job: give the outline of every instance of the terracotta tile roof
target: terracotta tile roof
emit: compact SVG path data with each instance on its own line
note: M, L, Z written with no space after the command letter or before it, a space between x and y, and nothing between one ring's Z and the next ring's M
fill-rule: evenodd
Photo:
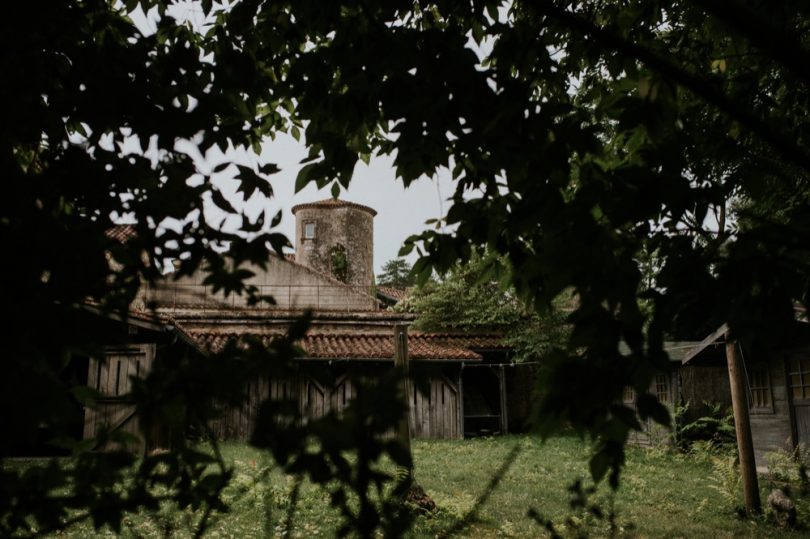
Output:
M373 216L377 215L376 210L367 206L352 202L333 198L323 200L299 204L292 207L291 211L294 215L299 209L322 208L328 208L349 207L366 211Z
M447 343L467 349L476 350L504 350L512 348L503 340L503 335L495 333L485 334L436 333L426 333L414 332L409 335L414 336L439 344Z
M171 314L174 318L183 322L213 324L236 322L243 324L271 321L282 321L291 322L301 317L301 310L288 310L280 308L258 308L205 310L193 307L183 308L159 307L158 312ZM333 323L350 322L380 322L409 323L416 319L416 315L412 313L403 313L388 311L323 311L313 311L312 316L315 322Z
M381 334L346 334L323 333L307 335L298 345L305 351L307 359L347 359L392 360L394 353L392 336ZM481 360L481 356L451 339L434 339L431 335L411 334L408 340L409 355L411 359L419 361L467 361L476 362ZM211 352L219 352L231 340L250 333L203 331L191 329L187 332L202 348ZM256 334L266 346L274 339L280 338L280 334Z
M85 301L77 305L77 307L84 310L103 317L135 325L139 322L145 323L151 325L153 330L164 329L168 326L178 327L176 321L170 316L166 314L144 309L130 308L125 312L105 309L103 305L99 302L91 299L86 299Z
M106 234L108 238L121 243L125 243L136 236L136 228L132 225L125 224L123 225L116 225L106 230L105 234Z
M381 286L376 287L378 293L393 299L398 300L402 300L410 295L410 289L402 289L393 287Z

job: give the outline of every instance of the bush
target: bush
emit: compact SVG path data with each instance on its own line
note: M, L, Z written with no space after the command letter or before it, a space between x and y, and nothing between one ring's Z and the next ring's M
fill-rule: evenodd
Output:
M791 447L791 443L787 440L784 448L770 452L765 455L765 459L768 467L768 479L773 483L786 483L799 485L803 494L810 492L810 481L808 478L808 468L810 465L810 449L802 443L798 444L795 448Z
M724 448L736 446L736 440L733 413L730 409L723 409L721 404L704 402L705 406L709 409L709 414L686 424L684 420L689 407L688 401L684 406L678 406L675 410L675 442L682 450L690 452L696 449L702 451L715 452Z

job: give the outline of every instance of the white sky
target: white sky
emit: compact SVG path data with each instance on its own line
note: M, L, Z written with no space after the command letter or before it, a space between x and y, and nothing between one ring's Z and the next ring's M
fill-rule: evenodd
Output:
M412 183L407 189L395 177L393 158L371 158L369 165L359 162L348 190L341 193L339 198L373 207L378 213L374 221L374 265L376 274L383 264L396 256L405 239L426 229L425 220L442 218L450 205L446 200L453 193L454 185L447 170L437 179L425 178ZM289 210L296 204L331 198L330 186L319 191L313 183L299 193L294 193L295 179L301 167L300 162L307 154L305 146L286 135L280 135L273 141L267 141L259 158L261 163L275 162L282 171L270 177L275 196L269 202L268 221L280 208L283 216L279 229L294 243L294 217ZM215 183L222 188L224 195L238 208L243 208L253 217L264 207L263 197L257 193L245 203L236 191L239 182L232 180L236 173L235 167L231 167L215 177ZM198 161L201 171L211 170L222 161L232 159L247 165L254 164L256 156L242 151L231 151L224 154L214 150ZM215 221L217 217L215 210L207 215Z

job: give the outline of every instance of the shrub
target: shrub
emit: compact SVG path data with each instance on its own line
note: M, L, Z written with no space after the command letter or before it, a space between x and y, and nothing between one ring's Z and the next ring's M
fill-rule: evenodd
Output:
M768 479L773 483L789 483L799 485L802 493L806 493L810 492L810 481L808 478L808 468L810 465L810 449L803 443L798 444L795 448L791 447L790 441L786 441L784 448L770 452L765 455L765 459L768 467Z
M705 406L709 409L709 414L686 424L684 420L689 407L689 403L675 408L675 437L676 443L682 450L691 452L696 442L700 442L697 446L702 450L709 450L713 452L722 448L735 446L736 442L733 412L729 409L723 409L721 404L704 402Z

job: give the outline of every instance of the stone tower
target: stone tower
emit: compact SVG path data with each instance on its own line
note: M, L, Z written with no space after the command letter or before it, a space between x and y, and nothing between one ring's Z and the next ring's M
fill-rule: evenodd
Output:
M327 199L322 201L300 204L293 207L292 212L296 220L295 244L296 248L296 262L355 286L362 287L370 287L374 284L373 263L373 221L376 211L366 206L338 199Z

